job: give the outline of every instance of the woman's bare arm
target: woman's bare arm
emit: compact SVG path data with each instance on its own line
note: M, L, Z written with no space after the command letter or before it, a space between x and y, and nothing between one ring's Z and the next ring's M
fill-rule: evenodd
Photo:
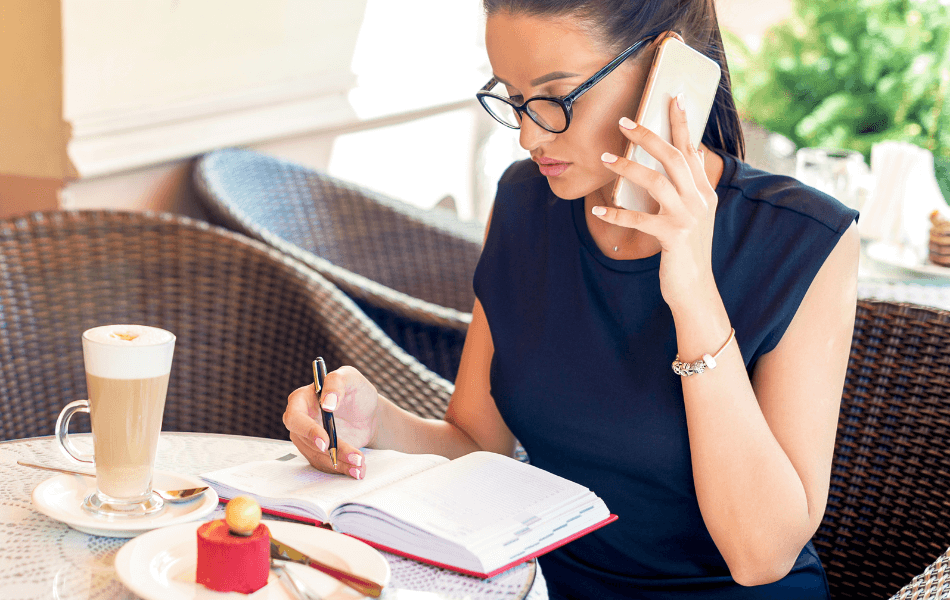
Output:
M737 345L732 345L719 357L717 369L682 379L697 498L705 523L737 582L751 586L778 580L790 571L798 554L817 529L825 510L838 413L853 331L859 242L856 226L850 227L822 266L791 323L776 348L758 361L750 382ZM714 308L697 306L697 312L675 315L679 352L692 361L722 343L728 334L728 318L719 301L718 332L708 319Z
M487 450L513 456L515 445L514 438L502 419L490 394L489 371L493 350L490 330L481 304L476 299L472 322L468 330L453 394L444 420L422 418L411 414L388 401L380 401L381 416L376 439L372 442L373 446L390 448L413 453L436 453L452 458L477 450Z

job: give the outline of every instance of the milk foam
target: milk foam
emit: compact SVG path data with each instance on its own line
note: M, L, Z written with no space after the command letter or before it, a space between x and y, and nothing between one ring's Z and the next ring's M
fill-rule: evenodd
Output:
M83 333L82 340L85 366L86 372L99 377L113 379L136 379L156 377L170 373L175 339L173 333L157 328L139 325L109 325L93 328Z

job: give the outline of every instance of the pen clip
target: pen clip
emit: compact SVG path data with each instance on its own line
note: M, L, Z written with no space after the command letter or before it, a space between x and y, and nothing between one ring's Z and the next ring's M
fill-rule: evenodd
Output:
M319 400L320 394L322 390L323 384L323 379L320 374L319 365L320 360L318 359L313 361L312 365L313 369L314 383L314 388Z
M322 401L321 397L325 379L327 375L326 363L322 357L317 357L312 364L314 376L314 387L318 401L322 408Z

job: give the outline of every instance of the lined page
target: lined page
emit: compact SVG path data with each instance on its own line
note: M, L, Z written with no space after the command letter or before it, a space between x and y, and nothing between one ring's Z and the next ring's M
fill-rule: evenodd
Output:
M200 475L208 482L229 488L255 496L264 508L273 508L267 499L297 500L295 504L308 503L321 507L323 514L329 514L337 505L448 461L442 456L420 454L416 455L387 450L363 449L366 462L366 478L360 481L340 474L327 474L313 468L303 456L296 452L275 460L257 461Z
M475 452L362 496L358 502L375 508L405 522L468 547L475 547L482 540L529 527L548 511L590 494L585 487L537 468L497 454L486 452Z

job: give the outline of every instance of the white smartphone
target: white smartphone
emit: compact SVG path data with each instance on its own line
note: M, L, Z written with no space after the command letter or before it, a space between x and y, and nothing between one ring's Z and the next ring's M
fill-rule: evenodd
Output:
M712 107L719 84L721 69L717 63L685 44L677 34L671 34L662 39L656 52L635 119L636 123L649 129L668 142L672 143L669 109L671 100L682 92L685 97L690 141L696 148L700 144ZM626 209L657 213L657 203L644 188L622 177L618 177L612 195L613 204ZM666 175L665 171L660 163L639 146L629 143L625 154L626 158Z

